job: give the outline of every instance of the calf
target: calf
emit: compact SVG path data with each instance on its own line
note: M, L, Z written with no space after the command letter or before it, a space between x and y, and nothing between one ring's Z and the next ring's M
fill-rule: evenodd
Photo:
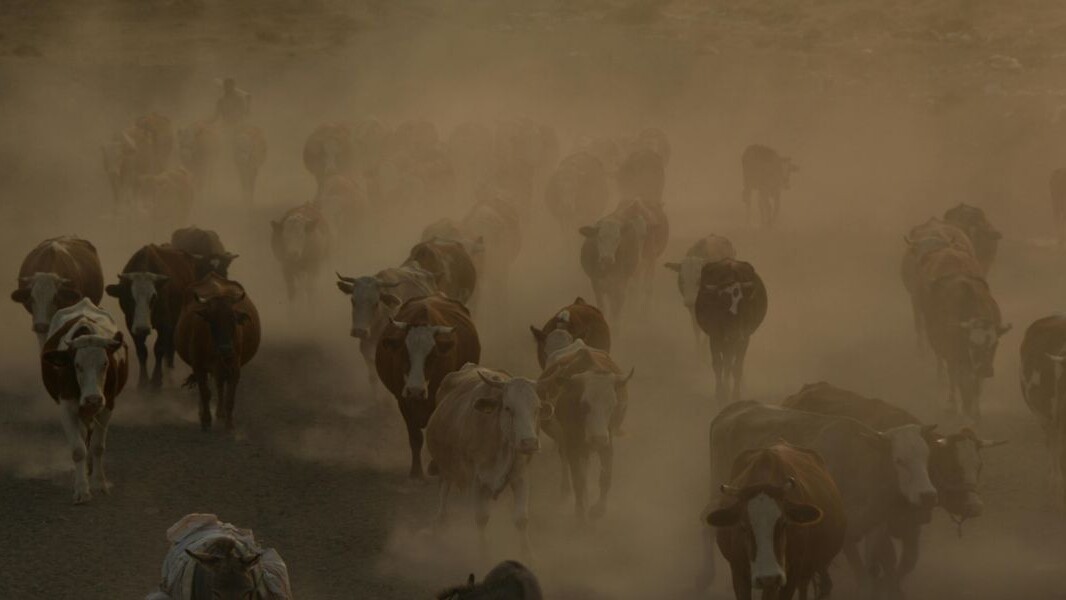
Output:
M314 284L325 260L329 258L331 241L330 230L321 213L314 205L310 203L288 210L280 220L271 222L272 229L271 246L276 259L280 262L289 300L294 301L298 291L302 288L309 297L313 292Z
M195 261L196 269L195 275L198 280L211 273L215 273L223 278L227 278L229 265L240 255L231 253L226 251L216 231L200 229L194 226L174 230L171 236L171 245L191 255Z
M1053 315L1036 320L1026 331L1020 350L1021 360L1021 388L1023 397L1029 409L1039 421L1044 432L1050 457L1049 483L1052 490L1066 499L1066 382L1063 377L1066 372L1066 316Z
M700 280L703 268L706 264L726 259L735 259L737 253L731 242L726 238L712 234L699 240L690 248L681 262L665 262L665 267L678 274L678 286L684 305L690 314L696 345L698 351L702 349L702 335L696 315L696 302L700 287Z
M410 478L423 478L421 458L423 432L437 404L436 394L444 377L469 362L477 362L480 358L481 347L477 331L465 306L458 301L439 294L409 300L403 304L383 332L377 347L375 360L377 372L384 385L396 398L407 428L411 455Z
M817 574L823 573L842 548L846 527L844 511L840 494L822 459L816 452L780 443L767 448L744 451L733 462L730 483L720 485L724 497L722 507L707 515L707 522L718 529L717 538L719 548L731 566L733 589L738 600L751 600L752 588L762 591L764 596L791 599L798 590L800 598L807 598L807 586Z
M762 323L767 311L767 291L761 279L750 264L732 259L725 259L704 265L700 278L700 286L695 305L697 323L708 337L716 383L716 397L720 402L730 398L735 401L740 399L744 364L750 337Z
M530 330L536 342L537 348L537 358L542 370L546 365L546 360L549 353L546 343L547 337L551 332L559 329L568 331L574 339L581 339L593 348L609 353L611 348L611 340L610 329L601 311L597 308L588 304L582 297L577 297L572 304L561 309L545 323L541 330L531 325Z
M571 352L559 351L538 381L538 390L543 400L553 406L554 418L545 427L545 431L557 442L562 466L562 489L565 495L573 486L577 518L583 522L587 516L597 520L605 514L613 475L613 438L621 426L628 403L627 384L634 372L625 375L607 353L583 345ZM590 510L586 511L587 465L591 452L596 452L600 460L599 497Z
M391 319L402 304L413 298L431 295L437 290L432 274L414 266L385 269L372 276L346 277L338 274L337 286L341 292L349 295L352 309L350 335L359 340L361 353L368 369L368 376L372 390L376 390L378 379L375 363L375 353L382 334Z
M90 501L93 490L107 494L110 488L105 474L104 457L109 423L116 399L125 386L128 373L128 356L122 333L109 315L86 297L76 304L59 310L54 314L40 355L42 379L49 394L60 407L62 425L71 449L75 469L73 502L78 504Z
M118 300L125 317L127 327L133 339L139 363L138 387L143 388L149 385L156 390L162 387L164 359L172 369L174 365L174 335L187 287L195 281L195 265L193 259L186 253L169 246L148 245L135 252L118 277L119 283L106 286L106 293ZM155 354L155 364L150 380L148 374L148 358L147 337L154 328L157 334L154 350Z
M37 334L39 345L43 345L54 315L58 309L70 306L87 297L96 305L102 300L104 286L102 271L98 254L94 246L88 241L73 237L60 237L43 241L26 256L19 269L18 286L11 294L12 300L23 305L32 316L32 329Z
M261 338L259 317L256 308L241 285L212 273L190 286L176 329L175 344L178 355L194 371L185 384L198 387L201 428L207 432L213 424L210 409L211 393L208 381L213 377L217 390L216 418L223 419L227 431L233 431L236 389L240 379L241 367L249 362L257 352Z
M438 391L438 404L426 427L426 445L432 457L431 470L435 467L440 475L440 496L439 519L442 523L446 517L448 496L452 488L463 490L473 488L476 501L476 521L482 536L489 519L488 503L508 487L513 491L515 508L515 524L521 535L523 552L529 551L527 530L529 494L526 466L533 453L539 451L538 420L552 417L551 405L542 405L537 394L535 382L468 363L461 369L444 377Z
M750 145L743 153L741 158L743 177L743 186L742 199L745 204L749 223L751 209L750 200L753 191L758 193L762 227L769 227L775 223L779 215L781 192L790 188L790 176L799 169L790 158L781 156L776 150L762 145Z

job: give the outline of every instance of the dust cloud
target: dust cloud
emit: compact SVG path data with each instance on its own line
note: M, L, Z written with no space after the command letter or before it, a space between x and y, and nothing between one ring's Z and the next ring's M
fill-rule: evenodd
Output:
M137 598L156 585L165 528L187 512L205 511L250 529L285 557L300 598L422 598L520 553L507 492L494 503L485 548L478 539L470 500L456 499L448 526L433 530L437 486L406 481L408 450L403 421L385 389L371 390L356 341L348 336L350 304L336 289L332 271L353 277L400 265L426 225L443 217L460 219L474 202L471 189L407 206L378 207L338 234L322 276L291 304L270 245L270 221L315 196L315 179L302 165L303 141L323 122L377 119L391 127L415 118L433 122L443 140L458 124L525 117L554 127L564 157L588 139L632 135L651 126L666 132L671 144L664 199L671 232L662 261L678 260L693 241L712 232L728 237L767 283L770 310L749 351L744 396L773 403L819 379L896 403L948 431L962 424L941 411L947 394L931 356L917 353L908 300L898 274L903 232L961 201L981 206L1005 236L989 282L1013 331L1000 343L996 374L984 389L982 435L1011 441L984 456L985 515L967 525L962 540L943 512L925 529L922 560L904 587L913 599L1048 597L1061 587L1066 521L1048 487L1042 434L1018 392L1018 345L1027 324L1062 307L1066 270L1050 219L1046 177L1063 163L1061 10L1035 0L1007 8L992 2L788 2L664 0L498 1L177 0L11 1L0 4L0 269L13 285L22 258L38 241L61 235L80 235L97 245L109 284L135 250L189 223L218 231L228 250L240 254L230 270L262 312L264 347L242 375L236 436L198 432L195 393L177 388L189 371L181 363L163 393L140 392L132 379L118 403L108 450L116 492L85 507L69 507L69 457L54 409L40 384L36 343L23 308L9 302L0 319L0 506L0 563L28 565L0 582L2 598ZM708 490L707 426L717 411L708 355L695 349L672 271L658 269L650 307L632 297L613 336L618 365L636 368L624 437L617 441L614 491L606 518L578 529L571 502L560 497L558 456L549 441L532 462L531 564L550 599L706 598L693 590ZM224 76L252 93L251 122L263 128L269 147L253 205L243 204L234 176L222 173L181 224L160 222L144 210L114 210L99 147L138 116L157 111L179 128L212 115ZM529 328L591 290L578 262L579 235L562 234L536 195L523 225L521 254L510 270L505 299L488 295L475 310L485 365L534 378L539 373ZM747 225L741 194L740 153L751 143L770 144L800 165L773 230ZM837 598L855 597L854 583L841 557L833 567ZM46 567L66 545L70 572L49 577ZM731 598L728 579L721 570L712 597ZM119 317L118 302L106 297L103 306Z

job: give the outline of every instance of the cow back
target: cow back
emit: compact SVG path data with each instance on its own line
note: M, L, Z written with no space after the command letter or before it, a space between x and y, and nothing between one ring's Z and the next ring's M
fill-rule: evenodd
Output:
M900 426L920 423L919 419L907 411L882 400L863 396L854 392L840 388L825 382L806 385L797 393L785 399L782 403L783 407L827 415L848 417L859 421L878 431L883 431Z
M43 241L28 254L20 266L19 278L29 277L36 273L54 273L71 281L71 286L95 304L99 304L102 298L104 286L102 269L97 251L89 241L74 237L59 237ZM21 280L17 284L21 286Z
M578 296L572 304L563 308L550 318L541 330L542 336L537 339L537 349L538 361L542 369L545 367L547 356L545 348L545 338L552 330L563 329L569 332L575 340L580 339L593 348L609 353L611 349L611 340L610 329L601 311L596 307L589 304L582 298Z
M390 288L389 292L404 302L413 298L432 295L437 291L434 275L416 266L404 266L397 268L387 268L378 272L375 277L385 282L398 284L394 287Z
M433 274L439 289L449 296L464 303L468 301L472 295L477 282L477 273L472 259L461 243L436 239L417 244L412 248L404 265L414 264Z
M193 226L177 229L172 233L170 242L172 246L193 255L207 256L224 255L226 251L220 238L215 231L202 229Z

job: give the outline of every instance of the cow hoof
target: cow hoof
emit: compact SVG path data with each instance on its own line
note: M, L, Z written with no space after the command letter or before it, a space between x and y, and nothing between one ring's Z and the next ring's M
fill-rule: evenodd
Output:
M105 479L101 481L96 481L92 482L91 489L96 492L99 492L105 495L110 495L113 485Z
M73 504L78 505L87 503L92 500L92 495L89 489L85 489L79 490L76 489L73 496Z

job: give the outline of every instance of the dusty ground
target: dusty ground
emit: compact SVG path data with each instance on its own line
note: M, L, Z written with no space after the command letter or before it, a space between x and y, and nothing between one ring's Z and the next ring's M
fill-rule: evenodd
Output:
M666 256L677 257L697 235L727 234L768 283L771 310L749 353L747 389L751 397L773 401L821 379L897 402L947 429L957 426L938 410L945 393L929 358L915 353L908 303L897 275L903 229L963 200L982 204L1007 237L989 281L1013 330L1002 340L995 377L986 388L981 435L1011 442L985 454L985 516L967 525L962 540L942 513L926 530L921 564L906 586L911 598L1064 598L1066 520L1046 489L1043 438L1017 392L1017 346L1028 323L1063 306L1065 257L1049 243L1046 174L1065 163L1059 112L1065 14L1054 2L1019 2L1010 12L992 2L725 2L708 9L698 2L282 2L213 3L12 1L0 5L0 273L14 274L25 251L45 237L77 232L97 243L109 278L138 246L163 239L167 228L142 216L112 217L96 146L136 114L158 109L182 124L211 110L216 78L232 73L255 94L255 115L272 144L257 206L248 210L223 195L198 204L193 221L217 229L240 256L233 269L263 311L265 343L240 384L237 437L198 431L193 394L170 387L158 396L129 391L120 398L108 449L114 495L71 507L69 462L54 409L40 385L28 315L11 303L0 315L0 598L109 600L142 597L157 581L166 528L189 511L213 512L254 532L286 558L300 599L419 598L517 553L506 494L494 511L488 554L479 553L470 513L460 509L447 533L429 535L436 487L406 481L406 439L392 400L372 398L347 323L345 299L324 279L312 301L288 308L267 242L268 219L306 198L313 185L299 161L302 137L321 121L373 114L393 122L410 117L430 117L445 132L460 120L526 114L555 124L567 149L582 136L661 126L674 143L666 200L675 233ZM585 530L575 530L571 506L557 498L558 467L550 446L534 461L533 563L551 599L689 598L699 554L700 511L707 500L706 426L715 413L710 368L695 351L671 275L662 270L651 309L632 305L618 338L617 361L636 367L627 436L619 441L614 501L605 520ZM534 376L536 364L528 329L589 288L578 269L575 246L537 216L512 279L511 303L475 315L486 348L483 363ZM739 201L739 151L756 140L786 149L801 165L777 232L748 230ZM332 266L349 275L398 264L424 223L464 206L390 216L341 244ZM842 563L834 567L840 599L855 593Z

